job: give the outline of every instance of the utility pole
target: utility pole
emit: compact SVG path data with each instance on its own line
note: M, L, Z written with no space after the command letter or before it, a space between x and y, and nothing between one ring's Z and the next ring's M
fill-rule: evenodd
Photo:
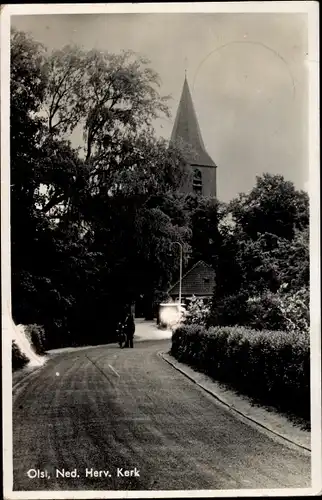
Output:
M176 242L171 243L174 245L178 245L179 246L180 254L179 253L180 257L179 280L179 306L181 312L181 308L182 290L182 269L183 251L182 243Z

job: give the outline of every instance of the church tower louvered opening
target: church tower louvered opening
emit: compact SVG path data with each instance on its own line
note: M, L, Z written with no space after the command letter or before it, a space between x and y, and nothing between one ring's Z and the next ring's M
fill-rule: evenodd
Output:
M202 137L191 95L188 83L186 76L182 92L171 137L171 143L179 142L187 144L188 150L186 167L188 172L188 176L182 187L182 191L186 193L191 192L205 196L216 198L217 194L216 183L216 165L207 152Z

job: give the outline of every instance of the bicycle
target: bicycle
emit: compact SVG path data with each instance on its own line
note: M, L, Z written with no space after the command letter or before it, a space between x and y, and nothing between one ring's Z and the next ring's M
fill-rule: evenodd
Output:
M126 340L126 336L124 332L119 332L118 337L118 341L120 348L124 347L125 344L127 339Z

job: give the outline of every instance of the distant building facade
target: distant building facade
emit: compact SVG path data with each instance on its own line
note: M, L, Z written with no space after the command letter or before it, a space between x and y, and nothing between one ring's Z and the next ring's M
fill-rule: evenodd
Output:
M187 163L184 165L188 175L180 190L185 193L195 193L206 197L217 198L217 187L216 174L217 166L207 152L202 137L191 95L187 79L185 79L180 101L171 137L171 143L182 142L187 144L191 151L187 156Z

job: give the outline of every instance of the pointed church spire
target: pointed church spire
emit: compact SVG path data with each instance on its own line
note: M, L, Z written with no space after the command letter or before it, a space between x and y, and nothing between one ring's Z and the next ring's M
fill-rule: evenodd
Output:
M190 145L194 153L191 162L192 165L209 166L217 167L206 151L203 141L192 99L187 79L186 70L185 71L185 78L181 97L174 125L171 137L171 142L174 142L180 139Z

